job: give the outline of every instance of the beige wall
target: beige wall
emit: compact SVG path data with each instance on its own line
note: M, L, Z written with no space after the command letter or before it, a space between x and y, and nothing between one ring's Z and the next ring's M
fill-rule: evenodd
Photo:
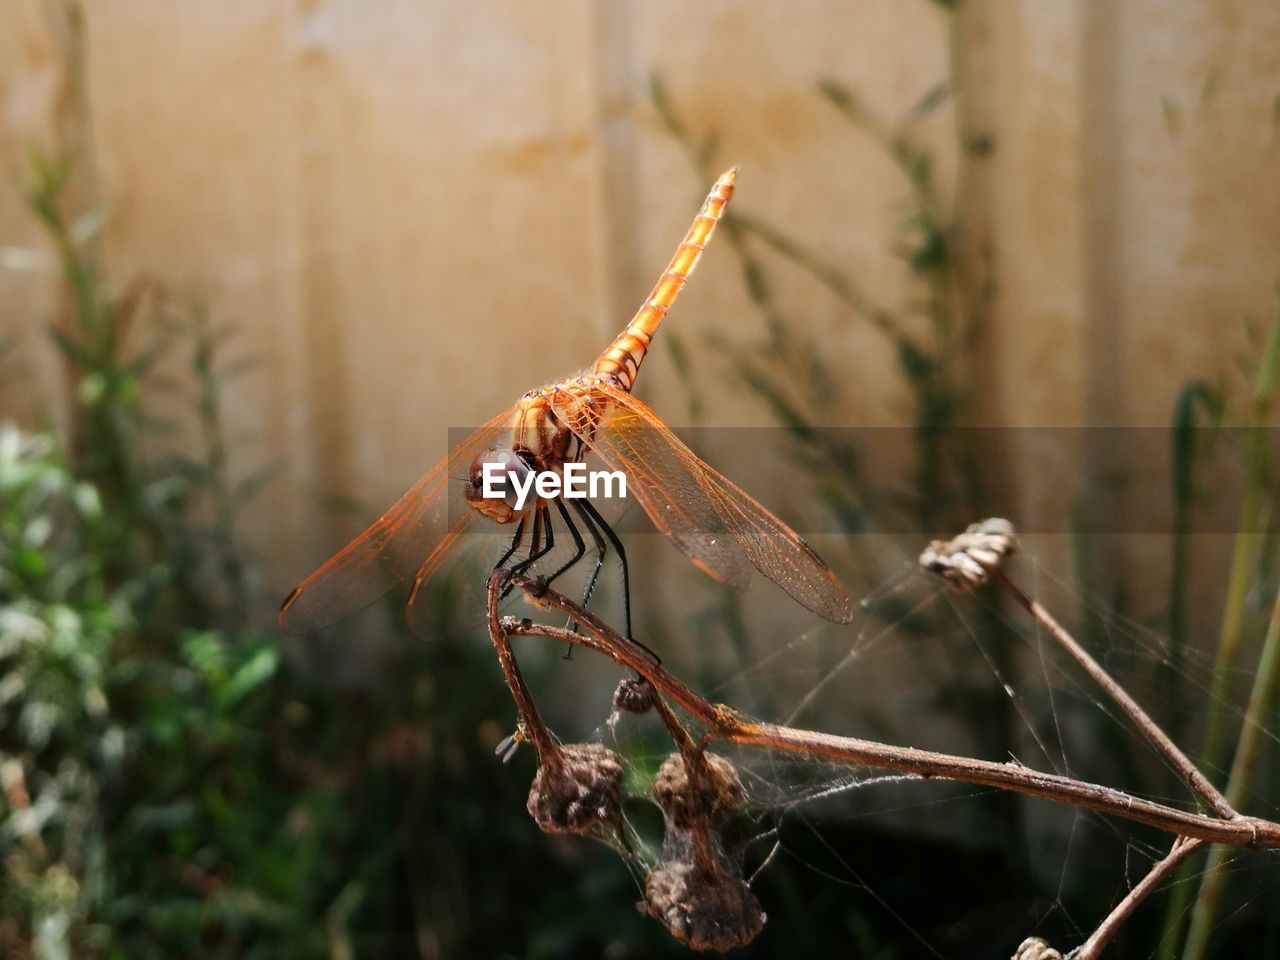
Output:
M246 518L264 558L264 592L278 592L335 547L353 523L321 508L322 492L356 496L376 509L402 491L444 446L444 427L480 422L527 388L586 366L646 292L705 190L645 100L649 74L660 72L693 128L719 134L718 159L743 165L736 205L804 237L860 278L875 299L894 305L913 294L890 246L905 190L877 150L815 94L816 78L835 76L884 117L897 116L941 78L949 39L940 8L923 0L591 4L585 0L487 3L90 0L89 86L114 275L151 274L240 328L239 351L261 358L264 371L238 386L230 404L239 474L276 460L285 470ZM1177 389L1192 376L1233 378L1246 318L1265 319L1273 308L1280 237L1280 127L1280 8L1267 0L1197 4L970 0L959 31L970 112L996 149L971 170L973 256L989 256L997 279L990 327L982 343L985 422L1007 425L1166 424ZM27 369L0 384L2 409L30 423L63 407L66 391L38 325L57 305L53 279L16 254L40 240L8 188L0 191L0 321ZM14 183L27 145L55 128L65 103L59 51L37 0L15 0L0 7L0 170ZM828 346L858 387L830 416L833 425L902 423L906 400L888 345L800 271L780 265L771 276L780 301ZM694 345L709 331L748 338L760 332L728 247L717 243L671 319ZM1079 466L1012 451L1009 515L1062 513L1075 495ZM710 423L762 424L768 417L703 364ZM668 355L660 349L644 370L640 394L679 423L686 407ZM786 501L785 482L732 455L726 469L773 504ZM950 108L926 125L952 172Z

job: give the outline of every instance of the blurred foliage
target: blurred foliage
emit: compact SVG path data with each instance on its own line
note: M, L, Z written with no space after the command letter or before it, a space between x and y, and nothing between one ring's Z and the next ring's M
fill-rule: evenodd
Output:
M1261 738L1270 739L1276 711L1276 673L1280 668L1280 551L1280 511L1276 499L1272 416L1280 370L1280 311L1279 307L1266 333L1250 330L1250 352L1240 360L1240 373L1252 383L1246 399L1232 398L1223 385L1212 388L1199 380L1184 386L1175 409L1174 452L1175 537L1170 596L1170 656L1165 666L1168 714L1179 727L1186 708L1181 671L1187 658L1184 618L1190 576L1187 559L1188 517L1218 498L1196 474L1204 468L1208 449L1228 447L1240 465L1240 498L1205 716L1200 761L1237 809L1254 809L1278 795L1274 773L1260 789L1255 787L1257 768L1265 755ZM1226 878L1227 851L1214 847L1203 864L1197 856L1183 865L1169 894L1159 954L1163 958L1204 959L1221 918ZM1253 638L1263 636L1255 666L1246 660ZM1241 680L1253 677L1243 712L1236 706L1245 695Z
M600 850L556 848L523 818L524 779L494 761L490 749L510 720L510 705L490 651L458 626L449 583L434 588L430 646L379 620L373 629L388 642L381 683L336 686L324 649L310 645L288 658L281 638L249 628L248 559L236 535L237 512L270 478L269 468L233 483L221 418L223 386L247 367L222 355L233 331L213 324L201 307L177 311L158 284L137 282L117 294L96 246L96 215L68 218L76 192L72 162L33 154L27 196L59 257L67 310L49 331L65 358L75 400L66 436L0 428L0 860L0 955L8 957L252 957L455 956L599 954L608 943L665 947L665 937L630 906L628 871Z
M50 328L75 386L68 436L28 435L6 426L0 438L0 775L4 790L0 847L7 867L0 895L6 915L0 937L9 956L158 956L256 937L258 930L275 928L299 943L315 938L306 921L283 908L315 893L311 875L282 867L314 855L315 835L288 828L282 802L254 804L274 748L260 730L280 662L274 639L240 629L246 613L244 564L234 541L218 411L218 388L211 361L218 337L201 313L187 319L174 314L154 284L136 283L115 295L101 274L93 215L69 222L65 214L74 164L34 153L27 183L28 200L58 256L67 296L66 317ZM180 417L184 399L191 399L206 444L197 458L165 444L181 422L148 414L143 388L165 395L161 363L181 344L189 348L195 385L190 398L170 384L166 398ZM239 851L257 852L252 871L229 870Z
M157 955L159 944L197 945L203 928L218 923L199 894L213 889L242 899L244 918L271 922L270 899L219 874L225 850L254 845L291 859L307 838L281 831L276 813L240 802L254 787L254 763L268 746L250 728L277 668L278 650L263 637L229 635L193 624L171 629L158 614L170 597L173 570L158 561L132 568L119 561L125 549L138 546L110 515L99 487L77 476L51 437L4 428L0 435L0 777L4 792L0 846L7 869L0 893L5 919L0 937L9 956Z
M52 437L0 430L0 853L6 866L0 892L0 954L9 957L285 957L383 955L491 955L507 948L546 957L622 937L632 945L658 937L630 906L627 871L594 850L556 851L523 818L523 779L495 762L485 744L510 711L487 649L455 640L403 646L387 675L420 678L375 689L333 689L323 676L281 663L278 637L164 624L151 584L170 575L152 565L112 585L103 558L115 533L95 486L76 478ZM577 910L583 888L599 903L594 911ZM531 876L548 885L533 898L525 886Z

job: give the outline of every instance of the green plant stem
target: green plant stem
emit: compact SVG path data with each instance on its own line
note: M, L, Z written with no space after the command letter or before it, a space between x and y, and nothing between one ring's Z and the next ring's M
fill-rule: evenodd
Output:
M1247 452L1247 470L1236 535L1234 539L1227 590L1201 753L1203 767L1212 771L1221 765L1223 731L1232 680L1239 655L1248 596L1259 545L1262 539L1258 523L1267 482L1267 439L1266 430L1274 387L1280 365L1280 313L1279 309L1273 322L1256 379L1252 396L1251 427ZM1192 896L1191 867L1185 863L1172 887L1161 938L1160 960L1170 960L1178 955L1179 933Z
M1233 808L1239 809L1247 797L1256 767L1264 714L1272 703L1280 673L1280 593L1276 594L1265 639L1226 790L1226 798ZM1215 847L1210 850L1205 872L1192 914L1183 955L1184 960L1201 960L1205 955L1220 901L1225 878L1223 867L1228 853L1224 847Z
M816 253L772 225L752 214L739 211L733 216L736 222L775 251L805 269L836 296L852 312L863 317L878 330L895 341L905 336L892 313L874 304L861 288L842 271L825 261Z
M1240 513L1240 528L1234 538L1227 592L1206 722L1202 753L1204 761L1211 769L1220 765L1222 730L1226 713L1223 706L1227 700L1242 637L1245 612L1260 535L1256 528L1261 498L1260 486L1251 479L1247 486Z
M1177 736L1182 692L1181 676L1186 644L1186 606L1190 516L1194 491L1194 471L1197 443L1196 404L1207 405L1208 389L1204 383L1196 381L1183 386L1176 403L1171 454L1172 461L1173 533L1169 612L1169 654L1165 671L1166 727Z
M229 457L224 436L221 385L215 368L216 340L206 309L201 305L196 308L194 320L194 348L193 365L200 386L198 408L205 448L205 461L208 474L208 486L221 538L221 570L231 595L228 612L231 625L240 629L247 622L249 587L236 532L236 504L229 476Z
M1252 401L1252 417L1248 453L1248 470L1238 529L1233 549L1227 601L1220 634L1202 752L1204 763L1211 767L1218 766L1223 753L1222 738L1231 681L1239 654L1251 576L1262 535L1258 528L1258 520L1267 484L1267 425L1277 373L1280 368L1280 311L1274 320L1255 384Z

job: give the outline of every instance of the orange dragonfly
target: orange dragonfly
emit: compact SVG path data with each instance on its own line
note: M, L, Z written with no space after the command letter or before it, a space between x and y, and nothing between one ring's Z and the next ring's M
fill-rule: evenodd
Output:
M721 582L745 589L754 567L806 607L830 621L848 623L854 618L854 605L832 571L793 530L694 453L674 435L654 411L631 394L637 373L660 323L693 270L733 195L737 167L718 178L665 271L633 319L587 372L529 392L453 448L373 524L291 592L280 610L279 625L288 632L305 632L328 625L373 602L400 582L414 578L409 604L476 517L516 526L508 548L497 564L523 574L551 553L555 540L552 510L574 542L573 555L540 581L548 585L580 561L587 551L578 522L586 529L597 554L582 602L588 603L610 543L621 559L627 635L632 640L629 572L622 543L589 499L534 497L519 510L513 496L484 498L481 481L485 463L497 464L509 479L522 479L530 471L559 471L593 451L609 470L625 474L628 496L635 496L654 525L704 572ZM448 506L459 477L467 508L451 511Z

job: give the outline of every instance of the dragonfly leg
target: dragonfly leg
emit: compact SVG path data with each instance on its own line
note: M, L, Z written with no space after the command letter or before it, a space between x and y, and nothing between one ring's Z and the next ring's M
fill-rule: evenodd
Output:
M550 516L545 507L540 506L535 509L533 528L534 533L529 556L513 568L516 573L523 574L554 548L554 534ZM537 541L540 528L543 535L543 543L539 548Z
M644 644L634 638L632 626L630 596L629 567L624 547L616 534L589 500L583 498L581 505L595 527L602 531L618 554L622 565L623 577L624 605L627 640L644 651L660 666L661 658Z
M521 544L525 527L526 518L522 517L517 525L509 547L499 560L494 565L495 570L503 567L510 558L517 550Z
M554 548L554 537L550 515L546 513L545 508L540 505L535 510L532 528L529 556L510 567L510 572L515 575L523 575L539 560ZM505 599L513 589L509 581L502 589L499 599Z
M583 521L593 541L596 553L596 557L593 569L584 591L581 604L584 609L588 606L598 580L607 552L607 547L599 532L591 519L590 514L586 513L580 503L574 502L573 507ZM576 620L573 625L576 631L577 626Z
M503 569L508 560L515 554L522 544L526 523L526 517L522 517L517 525L509 547L494 565L494 570ZM511 589L509 582L502 587L499 600L505 599Z
M562 500L556 499L555 504L567 527L575 545L575 551L571 558L563 564L543 581L544 587L549 587L551 583L561 576L577 563L585 555L586 547L581 535L568 512Z
M555 504L574 541L575 551L572 557L549 576L541 580L541 587L545 590L559 577L571 568L584 556L586 549L585 543L573 520L561 499L555 499ZM564 656L565 660L571 658L573 645L569 644ZM590 528L598 548L601 546L598 534ZM577 623L571 619L568 625L576 629ZM598 573L600 561L597 557L596 573Z

